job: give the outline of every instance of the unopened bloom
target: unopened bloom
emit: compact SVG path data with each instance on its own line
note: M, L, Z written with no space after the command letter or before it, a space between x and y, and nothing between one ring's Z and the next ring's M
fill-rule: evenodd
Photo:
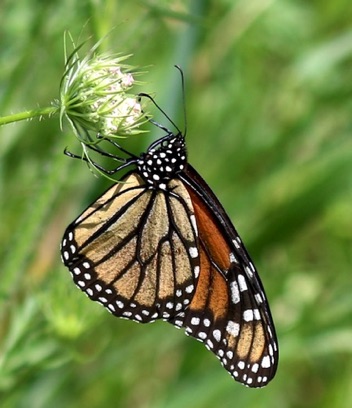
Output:
M122 63L128 56L95 55L91 52L87 57L81 60L75 51L66 63L66 71L62 81L60 97L61 116L66 116L74 128L82 143L92 143L93 139L87 136L91 132L102 137L126 136L144 132L138 128L142 123L146 121L146 117L142 110L138 97L132 94L131 89L136 80L131 72L130 67Z

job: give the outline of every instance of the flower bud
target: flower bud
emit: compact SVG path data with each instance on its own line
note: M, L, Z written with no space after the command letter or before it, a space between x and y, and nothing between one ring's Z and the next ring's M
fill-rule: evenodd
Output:
M82 143L95 143L95 139L87 136L91 132L102 137L121 137L144 132L138 129L147 119L141 107L139 99L130 92L135 80L130 67L121 63L129 56L94 55L92 52L82 61L75 50L66 65L66 71L62 80L60 96L61 117L65 116L73 127L78 137Z

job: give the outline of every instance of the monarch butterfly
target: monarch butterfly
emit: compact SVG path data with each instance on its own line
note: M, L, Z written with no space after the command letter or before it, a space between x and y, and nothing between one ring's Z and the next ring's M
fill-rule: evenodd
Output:
M165 132L164 136L150 145L145 153L135 156L110 139L105 139L129 157L123 158L92 146L90 148L121 163L116 169L107 170L93 162L100 170L112 175L129 165L135 167L94 202L67 228L62 241L61 250L63 262L70 270L75 284L91 299L100 303L115 316L146 323L161 319L185 330L186 334L204 343L205 347L214 353L234 379L250 387L263 387L275 376L278 360L278 349L275 330L268 304L260 278L238 234L222 206L210 188L187 160L185 136L180 130L174 133L157 124ZM66 151L69 156L78 157Z

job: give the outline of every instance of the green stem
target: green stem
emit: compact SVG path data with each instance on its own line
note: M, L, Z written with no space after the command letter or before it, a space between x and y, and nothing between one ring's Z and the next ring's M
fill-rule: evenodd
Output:
M0 117L0 126L11 123L23 120L28 120L37 117L51 116L55 114L59 109L59 108L55 106L51 106L49 107L41 108L22 112L6 116Z

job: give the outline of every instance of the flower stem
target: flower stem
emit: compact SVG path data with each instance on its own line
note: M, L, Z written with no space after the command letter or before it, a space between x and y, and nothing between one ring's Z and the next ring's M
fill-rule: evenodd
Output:
M51 107L40 108L32 110L30 110L1 117L0 118L0 126L11 123L23 120L29 120L36 117L52 116L53 115L59 110L58 107L54 106L49 106Z

